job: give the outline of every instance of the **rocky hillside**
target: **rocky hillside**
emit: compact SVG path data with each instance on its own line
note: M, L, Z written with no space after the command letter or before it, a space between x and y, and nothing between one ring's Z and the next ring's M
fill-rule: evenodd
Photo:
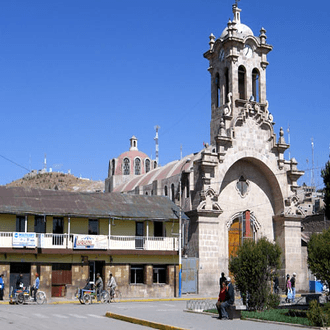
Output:
M87 179L82 179L78 178L73 175L56 172L50 173L30 173L22 178L5 185L11 187L27 187L39 189L62 190L76 192L103 192L105 188L104 181L94 181Z

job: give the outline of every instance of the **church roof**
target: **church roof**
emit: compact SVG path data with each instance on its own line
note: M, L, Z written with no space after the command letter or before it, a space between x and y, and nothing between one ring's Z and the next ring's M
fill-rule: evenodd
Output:
M145 186L151 184L156 180L163 180L180 174L180 172L188 171L193 164L193 162L201 157L201 152L195 154L191 154L185 157L180 160L173 161L161 167L156 168L152 170L146 174L138 176L131 180L123 184L116 187L113 191L116 192L128 192L134 190L138 186ZM190 159L190 161L187 160Z

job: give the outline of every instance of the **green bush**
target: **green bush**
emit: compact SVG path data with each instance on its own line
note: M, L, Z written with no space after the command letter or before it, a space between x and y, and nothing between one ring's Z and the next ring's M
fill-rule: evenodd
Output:
M266 299L266 304L265 304L267 309L273 309L278 307L280 303L280 296L277 294L269 293Z
M316 326L320 326L323 327L328 325L329 323L329 315L330 307L328 302L324 308L322 308L316 300L314 300L310 302L309 307L307 314L308 319L312 325Z

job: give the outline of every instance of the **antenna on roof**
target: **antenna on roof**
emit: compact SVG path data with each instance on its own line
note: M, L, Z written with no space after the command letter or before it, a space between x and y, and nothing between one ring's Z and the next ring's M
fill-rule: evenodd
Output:
M288 138L289 150L288 148L289 156L289 161L291 159L290 146L290 124L288 124L287 133L288 131Z
M47 171L47 166L46 153L44 156L44 166L43 167L44 171Z
M156 154L155 152L156 159L155 159L158 166L159 162L159 151L158 136L158 132L160 128L161 127L157 125L153 128L156 130L156 135L154 139L156 144Z
M311 177L311 187L313 188L315 186L314 177L314 145L313 136L311 139L312 155L312 162Z

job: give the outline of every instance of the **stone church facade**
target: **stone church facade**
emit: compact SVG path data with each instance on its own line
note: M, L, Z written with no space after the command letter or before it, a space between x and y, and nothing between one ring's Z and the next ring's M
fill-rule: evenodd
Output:
M308 285L306 262L306 254L302 253L301 234L301 221L304 217L297 191L297 180L305 173L298 170L296 159L285 160L284 153L290 146L285 142L283 129L280 127L278 138L275 133L273 117L269 110L266 94L266 71L268 64L267 55L273 48L267 43L266 31L262 27L258 36L254 35L251 29L241 22L241 10L233 4L233 20L229 22L218 39L212 33L209 38L209 49L203 54L209 63L208 71L211 77L211 107L210 142L200 152L190 155L161 167L156 166L146 173L125 179L125 175L118 181L118 185L110 184L113 174L123 170L123 166L113 169L110 164L115 164L115 160L110 160L107 191L118 191L137 194L164 195L180 204L190 220L184 229L184 255L199 258L198 281L198 292L213 293L218 291L218 281L220 272L228 273L229 258L245 239L256 239L265 236L271 241L277 241L282 249L282 267L280 271L282 282L286 273L297 273L297 290L306 290Z

